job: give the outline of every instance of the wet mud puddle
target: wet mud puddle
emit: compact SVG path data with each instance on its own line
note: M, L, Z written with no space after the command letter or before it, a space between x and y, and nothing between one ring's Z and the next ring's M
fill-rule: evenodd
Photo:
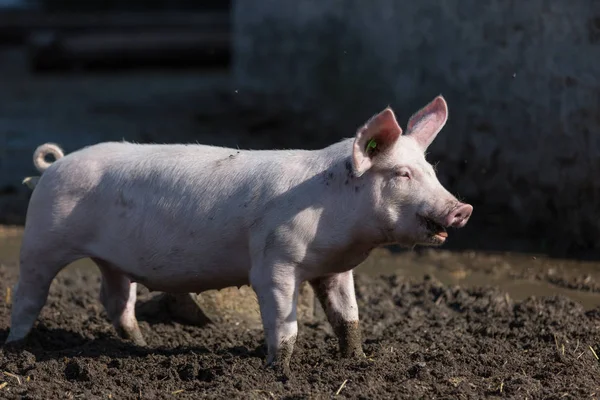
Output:
M356 273L373 276L397 274L404 277L419 280L428 275L449 286L458 285L464 288L494 286L505 292L515 300L522 300L532 296L538 297L560 295L564 295L578 302L587 310L600 306L600 262L554 259L539 255L504 253L492 253L465 251L461 252L449 251L441 249L424 249L416 251L393 252L387 249L376 249L369 258L356 269ZM0 227L0 264L17 267L22 234L22 228ZM97 268L89 259L74 262L69 268Z
M554 259L539 255L504 253L492 253L465 251L461 252L453 252L440 249L429 249L396 253L382 249L375 251L355 272L371 275L381 275L394 274L419 280L425 275L431 276L446 285L456 285L466 288L494 286L505 292L515 300L523 300L532 296L539 297L564 295L578 302L587 310L600 306L600 262Z

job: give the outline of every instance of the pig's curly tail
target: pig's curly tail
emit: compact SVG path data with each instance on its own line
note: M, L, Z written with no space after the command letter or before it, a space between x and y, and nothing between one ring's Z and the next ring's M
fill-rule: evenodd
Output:
M46 158L48 155L52 155L54 157L55 161L65 156L61 148L57 145L53 143L47 143L39 146L35 151L33 157L33 161L34 165L41 174L53 163L47 161Z

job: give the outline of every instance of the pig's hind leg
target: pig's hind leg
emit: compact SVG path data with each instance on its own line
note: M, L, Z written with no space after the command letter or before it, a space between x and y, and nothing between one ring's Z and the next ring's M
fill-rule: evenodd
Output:
M358 306L356 301L352 271L351 270L346 272L327 276L313 280L310 282L316 294L339 341L340 352L343 357L364 357L361 340L361 334L359 324Z
M133 341L137 346L145 346L146 343L139 327L135 314L136 292L136 283L131 280L110 264L102 260L97 259L93 259L100 269L102 273L102 280L100 294L100 299L106 310L108 316L120 337Z
M53 249L46 249L47 246L38 246L40 242L28 240L25 236L21 250L19 276L14 295L11 312L11 320L10 333L5 343L20 342L27 337L47 300L48 294L52 281L63 268L80 257L66 254L59 254Z

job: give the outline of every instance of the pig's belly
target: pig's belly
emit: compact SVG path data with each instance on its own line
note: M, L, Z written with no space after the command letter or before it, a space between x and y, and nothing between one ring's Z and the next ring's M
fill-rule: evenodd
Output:
M110 247L112 251L107 254L103 254L97 257L106 260L133 281L141 284L154 291L173 292L197 292L234 286L248 285L251 265L249 254L246 246L238 246L229 249L223 248L209 248L205 249L197 248L181 249L175 256L169 252L154 248L135 248L125 244L116 252L114 247Z
M192 262L177 265L173 264L164 264L159 267L155 265L141 266L134 271L123 271L134 281L142 284L150 290L168 292L200 292L213 289L222 289L226 287L244 285L249 283L250 262L245 258L230 257L221 261L197 259Z
M208 290L214 289L219 290L227 287L240 286L249 284L248 273L242 274L233 274L210 276L200 275L193 273L176 273L167 276L155 274L151 274L147 276L135 276L132 274L127 274L133 282L139 283L145 286L152 291L156 291L176 293L199 293Z

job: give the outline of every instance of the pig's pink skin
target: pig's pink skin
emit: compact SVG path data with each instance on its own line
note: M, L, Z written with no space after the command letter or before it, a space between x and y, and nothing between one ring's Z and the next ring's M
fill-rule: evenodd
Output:
M320 150L249 151L200 145L146 145L110 142L88 147L63 157L59 148L49 144L36 149L34 163L43 174L31 196L21 252L20 277L15 293L9 342L25 338L44 304L51 281L66 264L88 256L98 263L103 275L101 299L115 327L125 336L144 344L134 315L135 281L153 290L173 292L198 292L250 283L257 292L267 340L270 364L286 367L297 332L295 300L301 281L312 282L347 355L362 355L357 309L351 270L366 258L374 247L388 243L438 245L445 240L442 226L464 227L473 208L460 202L441 185L431 165L425 159L423 154L447 120L447 104L440 95L411 118L404 135L391 109L383 110L358 130L356 136ZM51 165L43 161L46 152L60 158ZM366 145L374 139L375 148Z

